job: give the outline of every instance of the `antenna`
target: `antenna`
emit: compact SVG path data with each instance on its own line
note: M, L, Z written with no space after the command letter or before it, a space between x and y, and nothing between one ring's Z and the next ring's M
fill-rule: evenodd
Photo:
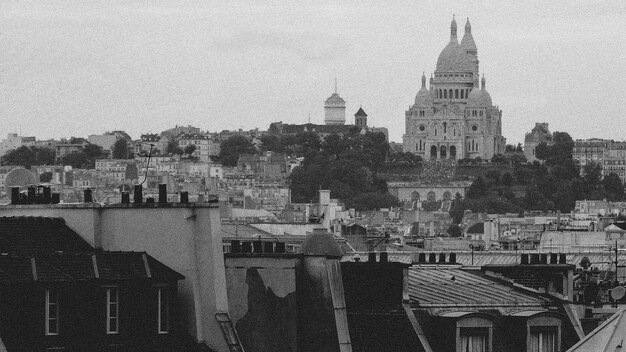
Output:
M334 92L337 93L337 81L336 76L334 82L335 80L335 87Z
M154 144L150 144L150 148L147 162L144 179L139 185L143 185L143 183L145 183L147 179L148 172L150 160L151 158L151 154L152 150L155 145Z

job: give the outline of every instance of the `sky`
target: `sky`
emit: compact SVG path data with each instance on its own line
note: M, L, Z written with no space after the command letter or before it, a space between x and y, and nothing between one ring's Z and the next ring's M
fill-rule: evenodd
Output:
M415 1L392 0L320 1L72 0L0 0L0 139L13 132L42 139L98 134L112 130L125 130L135 139L143 133L163 131L176 125L192 125L214 133L226 129L267 129L272 122L295 123L324 123L323 102L333 93L336 79L339 94L346 100L348 122L353 123L353 115L362 105L370 126L389 128L390 141L401 142L404 129L404 113L414 101L424 71L428 77L434 71L437 57L449 40L451 16L456 15L460 41L467 16L470 20L480 62L480 73L484 75L493 101L502 111L503 134L511 144L520 143L537 122L548 122L551 131L567 131L575 140L593 137L626 140L626 115L624 109L626 73L626 1Z

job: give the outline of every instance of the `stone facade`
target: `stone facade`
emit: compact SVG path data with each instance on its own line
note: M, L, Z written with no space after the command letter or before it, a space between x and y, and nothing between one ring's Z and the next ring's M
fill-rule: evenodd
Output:
M451 34L450 41L439 56L434 74L430 79L430 90L426 86L426 76L422 75L422 86L416 97L415 102L405 114L406 131L403 137L403 151L419 155L425 159L442 159L475 158L489 159L494 155L504 153L506 141L502 134L501 117L503 112L493 105L491 98L486 89L486 79L482 77L482 88L479 84L479 69L476 46L471 33L471 26L468 19L465 28L465 35L459 45L457 38L457 24L453 18L451 26Z
M533 162L538 160L535 155L535 148L540 144L544 142L548 145L553 145L552 136L549 130L549 123L536 123L536 124L532 131L525 135L524 150L524 154L528 162Z

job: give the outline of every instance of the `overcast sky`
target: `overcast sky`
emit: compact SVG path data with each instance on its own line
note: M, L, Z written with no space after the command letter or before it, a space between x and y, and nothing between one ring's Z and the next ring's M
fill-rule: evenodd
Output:
M626 1L432 1L282 1L204 1L151 0L137 1L97 0L0 1L0 139L11 131L42 138L80 136L125 129L134 139L147 132L158 132L176 125L193 125L212 132L227 129L267 129L271 122L300 123L323 123L323 101L334 91L334 78L338 80L338 92L346 101L348 122L361 105L369 116L369 125L388 127L391 141L401 141L404 128L404 112L415 99L423 70L428 76L434 71L437 57L448 41L452 14L456 14L461 40L466 16L470 18L479 59L493 102L503 110L503 133L509 143L523 142L524 135L538 122L548 122L552 131L568 131L574 139L596 137L626 140L626 115L624 111L626 72Z

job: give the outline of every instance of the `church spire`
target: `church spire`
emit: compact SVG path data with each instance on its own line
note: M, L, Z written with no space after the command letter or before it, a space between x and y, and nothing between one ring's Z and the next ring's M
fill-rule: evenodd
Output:
M485 90L486 88L486 80L484 76L484 73L481 80L482 90Z
M457 24L455 19L455 15L453 13L453 18L452 20L450 30L451 28L451 35L450 40L453 41L457 41Z
M465 33L467 34L471 34L471 25L469 19L469 17L467 17L467 20L465 26Z
M424 71L423 73L421 81L422 79L422 88L426 88L426 79Z
M434 83L433 75L431 72L430 81L430 88L432 91Z

